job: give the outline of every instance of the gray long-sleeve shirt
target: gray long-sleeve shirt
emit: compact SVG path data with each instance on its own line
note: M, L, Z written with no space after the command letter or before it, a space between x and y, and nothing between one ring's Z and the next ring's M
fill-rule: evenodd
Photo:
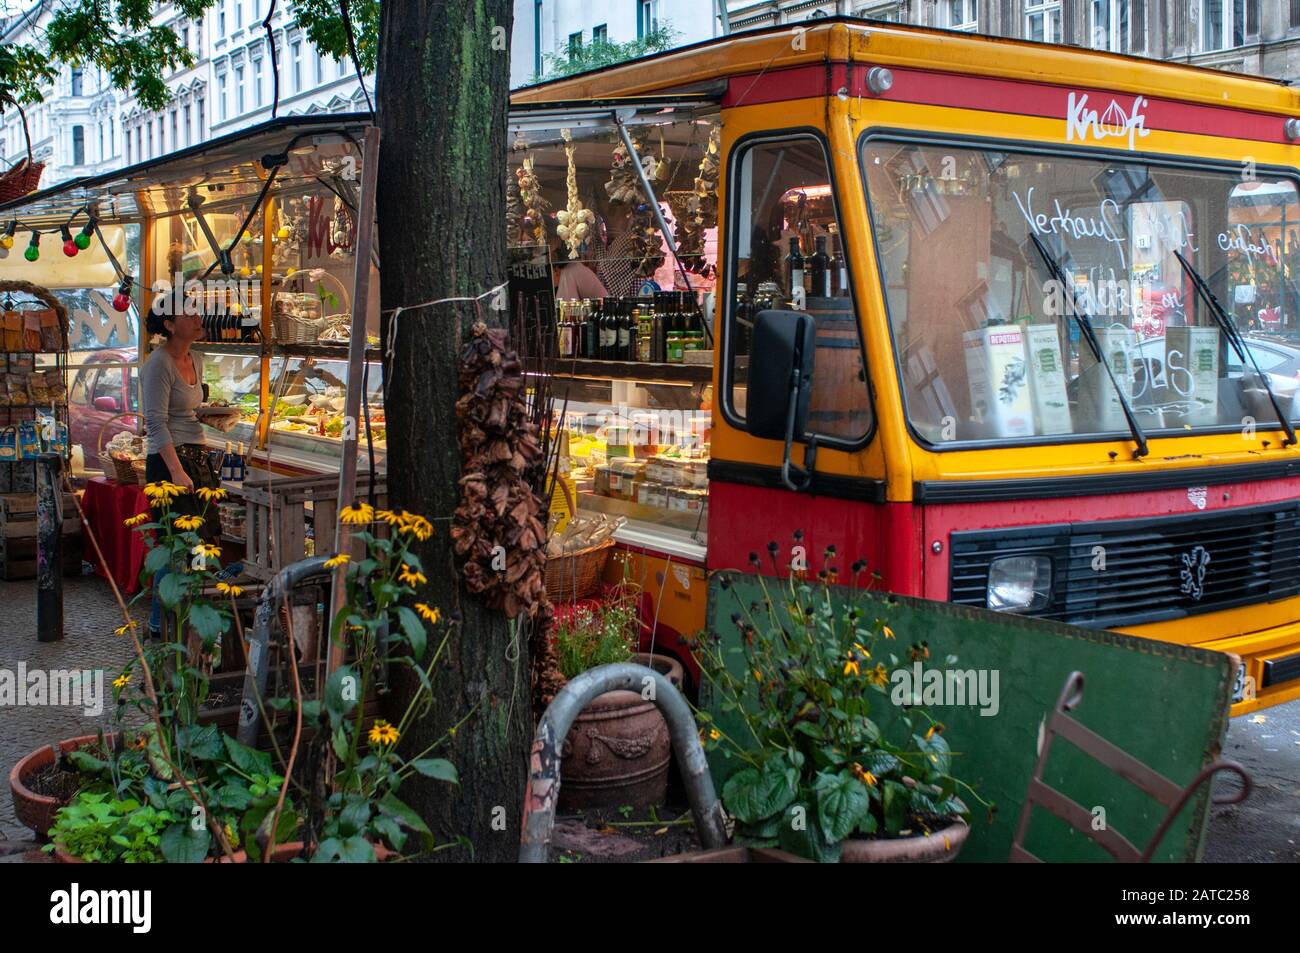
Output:
M141 372L144 416L147 434L147 453L158 453L165 445L200 444L205 443L204 432L194 410L202 403L202 386L201 361L193 351L190 355L196 374L196 385L190 386L182 379L175 362L163 347L159 347L150 354Z

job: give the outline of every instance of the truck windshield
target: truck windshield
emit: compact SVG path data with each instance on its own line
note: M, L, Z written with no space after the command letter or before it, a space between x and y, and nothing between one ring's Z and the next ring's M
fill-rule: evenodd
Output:
M1233 430L1272 431L1280 427L1273 401L1292 419L1300 419L1300 200L1293 180L1253 166L1204 168L1155 162L872 138L864 142L863 157L872 223L909 423L919 440L939 448L993 442L1003 444L1130 436L1125 403L1147 436ZM1265 379L1243 363L1181 263L1179 254L1201 275L1243 339ZM1076 312L1092 327L1109 374L1081 334Z

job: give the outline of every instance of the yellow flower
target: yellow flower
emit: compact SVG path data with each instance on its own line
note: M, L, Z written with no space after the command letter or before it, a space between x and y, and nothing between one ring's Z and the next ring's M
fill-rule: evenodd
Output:
M433 530L432 524L425 517L405 511L400 514L398 532L413 534L419 541L424 541L431 537Z
M888 639L894 639L895 637L894 633L891 628L887 625L882 627L882 634Z
M716 741L721 738L721 734L716 728L709 731L709 739L712 741Z
M227 490L220 488L199 487L194 492L206 503L223 500L228 496Z
M850 675L857 676L861 675L859 663L850 655L845 664L843 670L843 674L847 676Z
M114 680L113 685L116 688L120 689L125 687L129 681L131 677L129 673L124 673Z
M350 561L350 555L341 553L327 560L324 565L326 569L336 569L345 565Z
M756 681L761 684L763 679L761 674L759 670L756 669L752 671Z
M440 620L441 615L439 609L431 607L424 603L416 603L414 607L419 616L431 624L437 624Z
M129 621L115 629L115 635L120 637L128 633L133 629L138 628L138 623L134 621Z
M379 509L375 511L375 517L376 521L382 521L391 526L397 526L403 522L402 517L394 511L383 509Z
M236 598L243 594L243 587L225 582L218 582L216 586L218 592Z
M221 549L215 545L205 544L199 544L192 548L191 553L196 556L200 556L205 559L216 559L220 557L221 553Z
M415 586L426 584L427 580L423 573L411 569L409 565L404 563L398 577L399 581L414 588Z
M889 675L883 663L878 663L874 670L869 675L870 680L875 684L882 687L888 683L889 679Z
M197 516L179 516L173 521L173 525L178 529L185 531L191 531L196 530L204 524L204 518Z
M928 743L936 733L942 733L943 729L943 725L940 723L935 723L926 731L925 739Z
M879 781L871 772L864 770L860 764L855 762L852 767L854 775L861 781L868 786L875 786Z
M146 512L147 513L141 513L123 520L124 526L133 527L140 525L145 522L150 518L150 514Z
M340 518L344 523L353 524L364 524L372 522L375 517L375 511L369 503L360 503L354 506L347 506L340 513Z
M385 746L395 744L400 736L397 728L383 719L377 719L369 731L368 738L371 744Z
M169 481L160 481L146 484L143 491L146 496L151 499L156 497L165 496L173 497L188 492L184 487Z
M866 659L871 658L871 653L863 646L858 642L853 643L853 648L862 656Z

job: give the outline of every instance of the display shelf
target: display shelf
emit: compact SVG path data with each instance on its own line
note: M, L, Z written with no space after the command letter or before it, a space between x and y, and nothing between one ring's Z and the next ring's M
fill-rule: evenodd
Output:
M350 346L344 342L339 344L272 344L265 348L270 354L291 357L313 357L344 361L349 358ZM263 344L253 342L203 341L195 345L195 349L207 353L219 353L241 355L259 355L263 349ZM368 347L365 354L365 360L370 363L378 363L381 358L381 352L378 348Z
M586 378L604 380L625 380L672 383L708 383L712 381L713 368L711 364L691 364L657 363L579 359L551 359L550 372L555 378ZM524 363L529 374L542 374L541 360L530 358Z

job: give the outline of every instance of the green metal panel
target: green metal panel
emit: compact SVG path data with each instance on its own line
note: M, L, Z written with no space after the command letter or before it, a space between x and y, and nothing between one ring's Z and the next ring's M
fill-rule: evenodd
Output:
M832 598L838 605L848 598L865 599L865 611L886 620L896 635L901 657L912 642L926 640L934 660L957 655L956 669L984 671L987 687L998 677L997 713L984 715L976 705L926 706L942 723L955 756L953 773L997 806L991 820L975 806L971 835L958 859L965 861L1006 861L1037 752L1040 733L1070 672L1080 670L1086 678L1083 700L1073 713L1077 720L1181 786L1218 756L1226 732L1233 670L1227 655L1157 641L924 600L831 587ZM1060 738L1048 759L1043 781L1090 809L1104 807L1106 823L1141 848L1164 817L1164 807ZM740 638L730 616L739 608L764 599L755 575L720 571L709 578L709 629L722 637L725 648L738 647ZM1110 855L1042 809L1034 811L1026 848L1046 861L1107 861ZM1191 861L1199 858L1209 804L1207 784L1169 831L1154 859L1162 861ZM888 731L894 707L886 694L873 704L872 718ZM711 761L718 789L736 764L714 756ZM706 685L700 701L725 728L737 718L711 706ZM718 586L722 576L730 577L728 589Z

